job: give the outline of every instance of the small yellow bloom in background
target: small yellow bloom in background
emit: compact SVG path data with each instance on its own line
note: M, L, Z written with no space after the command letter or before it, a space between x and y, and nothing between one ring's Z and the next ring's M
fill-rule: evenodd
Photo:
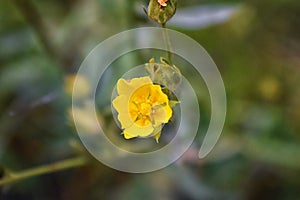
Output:
M157 143L160 136L163 123L168 123L172 115L172 110L169 104L169 100L167 95L163 93L160 85L154 85L149 77L142 77L140 78L134 78L128 81L124 79L119 79L117 84L117 88L118 96L114 99L112 103L114 107L118 113L118 119L120 122L123 130L124 137L128 139L136 137L155 137Z
M65 82L64 88L66 93L70 96L72 96L74 84L76 79L77 79L78 83L77 85L81 88L77 88L77 92L78 91L74 97L76 99L78 99L86 97L91 92L91 88L89 83L85 76L81 76L83 75L70 74L65 77L64 84Z
M158 3L162 6L167 6L167 3L165 3L169 0L158 0Z

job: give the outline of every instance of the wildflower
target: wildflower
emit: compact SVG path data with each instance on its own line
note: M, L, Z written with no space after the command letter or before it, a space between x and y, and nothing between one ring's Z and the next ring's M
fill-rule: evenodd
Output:
M146 76L147 77L134 78L129 81L124 79L120 79L117 84L117 91L119 95L114 99L112 103L114 107L118 113L118 120L120 121L125 139L128 139L136 137L155 137L157 143L160 136L163 123L168 123L168 122L172 115L172 110L169 104L169 100L166 94L163 93L160 85L153 84L150 78Z

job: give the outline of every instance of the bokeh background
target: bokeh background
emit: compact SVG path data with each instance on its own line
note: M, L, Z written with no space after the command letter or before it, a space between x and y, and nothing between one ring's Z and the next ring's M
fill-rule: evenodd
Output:
M223 133L212 153L204 159L198 160L197 153L210 119L210 100L205 86L191 68L187 69L182 66L184 75L191 80L200 102L201 118L198 136L191 148L175 163L164 169L146 174L128 174L113 170L96 161L80 167L31 178L12 184L0 187L0 200L39 199L75 200L88 199L145 199L192 199L299 199L300 195L300 50L300 0L246 0L242 1L200 0L178 1L178 13L170 22L168 27L186 34L200 43L212 57L219 69L225 84L228 102L227 117ZM4 177L9 170L18 171L78 156L78 146L80 142L69 115L71 100L69 92L70 78L76 72L86 55L100 42L112 35L131 28L157 25L149 20L142 11L142 5L147 5L148 1L144 0L0 0L0 177ZM130 69L133 63L148 62L139 54L134 54L118 62ZM104 123L111 123L112 117L106 109L102 109ZM83 114L83 121L89 119Z

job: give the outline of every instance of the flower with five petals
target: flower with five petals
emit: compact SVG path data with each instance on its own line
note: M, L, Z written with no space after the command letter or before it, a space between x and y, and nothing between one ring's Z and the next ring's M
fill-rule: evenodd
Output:
M119 79L117 84L117 88L118 96L114 99L112 103L114 107L118 113L118 119L121 125L125 139L128 139L136 137L154 137L156 140L158 142L163 124L168 123L172 115L172 110L170 106L168 96L162 92L161 86L153 84L150 78L146 76L147 77L134 78L128 81L124 79Z

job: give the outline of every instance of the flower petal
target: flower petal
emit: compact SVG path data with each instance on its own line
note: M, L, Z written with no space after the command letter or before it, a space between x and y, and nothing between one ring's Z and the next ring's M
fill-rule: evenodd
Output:
M128 81L124 79L119 79L118 83L117 84L117 90L119 95L121 95L123 94L130 97L134 91L144 85L148 84L152 84L150 77L146 76L147 77L135 78L134 78Z
M129 103L128 98L124 95L122 95L115 98L112 103L114 107L118 113L118 119L121 124L122 128L124 129L131 126L134 122L131 118L130 115L129 111L128 113Z
M119 114L120 113L128 113L129 99L124 95L119 95L121 96L117 96L112 102L113 106Z
M149 76L145 76L145 77L136 78L130 79L132 80L128 83L135 88L136 89L137 89L144 85L148 84L152 84L152 81Z
M117 83L117 91L119 95L127 95L132 92L132 87L127 80L123 79L119 79Z
M154 127L156 127L164 123L168 123L172 115L172 110L168 105L162 106L164 105L158 105L153 108L153 112L151 116L151 120Z
M121 124L122 129L125 129L133 125L134 122L127 113L119 113L118 118L118 119Z
M124 135L125 140L126 139L130 139L135 137L137 136L131 136L131 135L124 131L123 133Z
M132 126L129 127L124 130L124 132L125 132L132 137L138 137L138 136L142 137L146 137L150 135L152 135L150 134L154 131L154 127L153 129L151 122L148 126L139 126L134 123L133 122Z
M152 87L151 92L151 96L148 98L155 104L162 104L169 101L167 96L166 94L162 92L161 87L159 85L155 85L153 86Z

